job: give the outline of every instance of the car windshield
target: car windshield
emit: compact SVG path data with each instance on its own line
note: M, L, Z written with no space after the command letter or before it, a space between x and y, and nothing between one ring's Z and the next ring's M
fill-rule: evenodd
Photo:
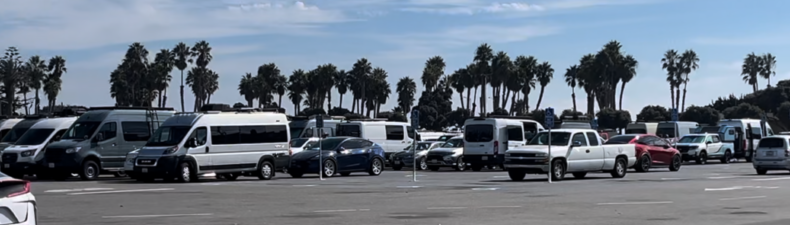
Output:
M25 133L30 129L28 128L17 128L13 129L5 136L3 138L0 142L10 143L14 143L18 141L24 133Z
M570 140L570 133L566 132L552 132L550 138L551 136L551 145L567 146ZM549 132L540 132L532 139L530 141L528 145L549 145Z
M341 138L328 138L314 144L305 149L310 150L317 151L319 147L323 150L335 150L341 142L342 142L347 139Z
M163 126L156 130L155 134L149 139L145 146L174 146L179 144L188 133L191 128L190 126Z
M101 122L77 122L72 125L64 135L61 139L66 139L83 140L89 138L97 129Z
M606 141L604 144L627 144L631 142L635 137L636 136L630 135L619 135L614 137L613 137Z
M292 138L290 147L301 147L310 139L308 138L295 138L297 139L293 139Z
M684 136L677 142L680 143L702 143L706 138L706 136Z
M417 149L418 151L425 150L429 149L431 147L432 143L417 143ZM403 150L411 151L409 150L413 149L413 145L408 145L410 146Z
M293 137L299 137L301 136L301 132L305 129L303 128L298 128L292 127L289 130L292 138Z
M54 131L54 129L30 129L21 136L14 144L17 145L38 145L44 143L50 136Z
M445 135L440 137L436 140L441 141L446 141L456 136L453 135Z
M455 139L451 139L444 143L443 143L441 147L446 148L456 148L463 147L464 142L463 139L457 138Z

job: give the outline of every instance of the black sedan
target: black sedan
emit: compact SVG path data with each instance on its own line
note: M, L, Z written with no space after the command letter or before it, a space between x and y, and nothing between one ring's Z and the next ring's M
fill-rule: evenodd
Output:
M371 175L376 176L380 175L384 167L384 149L379 145L370 141L361 138L351 137L330 137L324 139L312 146L306 146L304 150L291 156L288 172L293 178L299 178L308 173L319 173L319 165L323 166L323 176L327 177L331 177L339 173L339 175L346 176L353 172L366 172ZM319 164L319 158L323 161Z

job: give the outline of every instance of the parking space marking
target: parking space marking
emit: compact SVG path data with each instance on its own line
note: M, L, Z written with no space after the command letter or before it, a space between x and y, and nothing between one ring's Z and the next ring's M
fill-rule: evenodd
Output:
M429 207L426 209L433 210L448 210L461 209L465 209L469 207Z
M312 212L317 213L327 213L344 212L357 212L370 211L370 209L337 209L335 210L317 210Z
M396 186L396 188L405 188L414 189L422 187L420 186Z
M756 199L766 198L768 196L746 196L748 197L743 197L725 198L720 199L718 200L724 201L739 200Z
M318 185L292 185L295 187L313 187Z
M426 175L418 175L420 174L416 175L417 177L428 176ZM413 177L413 175L405 175L405 177Z
M481 206L483 207L478 207L481 208L520 208L523 206Z
M83 189L60 189L48 190L44 192L47 193L59 193L72 192L91 191L96 191L115 190L112 188L85 188Z
M790 177L775 177L771 178L766 178L754 179L751 180L755 181L770 181L781 180L785 180L790 179Z
M99 194L107 194L122 193L143 192L167 191L175 190L173 189L175 188L159 188L157 189L140 189L122 190L102 191L89 192L85 192L69 193L66 195L80 195Z
M742 176L720 176L718 177L707 177L707 179L728 179L737 178L744 177Z
M495 187L492 187L488 188L473 188L470 190L477 191L491 191L500 189Z
M682 180L687 179L689 178L661 178L661 180Z
M733 186L733 187L713 188L706 188L703 190L708 191L728 191L746 189L776 189L780 187L762 186Z
M172 217L193 216L210 216L215 215L212 213L201 213L197 214L176 214L156 215L129 215L109 216L103 216L101 217L107 219L112 218L149 218L168 217Z
M671 204L674 202L670 201L657 201L653 202L618 202L600 203L595 204L597 205L642 205L661 204Z

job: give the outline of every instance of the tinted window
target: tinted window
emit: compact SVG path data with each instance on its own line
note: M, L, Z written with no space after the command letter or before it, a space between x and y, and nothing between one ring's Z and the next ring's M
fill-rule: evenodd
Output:
M59 141L63 136L67 130L68 129L62 129L55 133L55 134L52 138L51 140L50 138L50 143L57 141Z
M759 141L759 147L762 148L783 148L785 143L785 141L784 139L776 138L767 138Z
M22 135L29 130L29 126L28 128L18 128L12 129L4 138L3 136L2 142L13 143L14 143L21 138Z
M632 128L630 129L626 129L625 133L628 134L647 134L647 130L645 129L636 128Z
M591 146L595 146L599 145L599 141L597 135L596 137L595 133L587 132L586 135L589 140Z
M538 131L538 128L537 123L529 122L524 122L523 125L524 135L527 140L529 140L533 138Z
M320 128L321 131L320 132L323 136L321 137L326 137L335 136L333 128L327 127L323 127L325 128ZM314 131L319 128L307 128L309 129L304 129L302 138L303 137L318 137L318 136L314 134Z
M710 137L712 137L712 142L715 143L720 143L721 141L718 136L714 136L716 135Z
M404 130L403 126L397 125L396 126L392 125L387 125L386 128L386 136L387 140L404 140Z
M566 132L552 132L551 135L551 145L555 145L566 146L569 144L570 138L570 133ZM548 145L549 133L547 132L542 132L537 134L534 138L530 140L529 145Z
M124 141L146 141L150 138L151 134L150 127L148 122L121 122L123 137Z
M410 127L412 126L407 126L407 133L409 138L414 139L415 139L415 135L414 130Z
M520 127L509 127L507 128L508 136L508 140L521 141L523 141L523 129Z
M446 148L454 148L463 147L464 145L463 139L451 139L444 143L443 143L441 147Z
M234 144L238 144L240 140L239 127L235 126L219 126L217 127L211 127L212 144L217 145Z
M638 139L637 142L638 143L646 145L656 145L656 141L660 140L660 138L652 136L643 136Z
M706 136L684 136L677 142L680 143L703 143L706 138Z
M666 141L662 139L658 138L656 138L655 142L654 140L654 145L659 146L666 146L670 144Z
M675 129L672 127L659 127L658 129L657 127L656 134L657 136L663 138L674 138L675 136Z
M327 138L329 139L324 139L318 143L315 144L311 146L313 148L307 148L304 150L316 150L319 146L324 150L335 150L338 146L339 144L345 140L347 139L343 138Z
M72 125L62 138L63 139L72 139L81 140L89 138L92 136L99 126L101 124L98 122L77 122Z
M4 130L0 130L0 139L4 137L9 133L11 129L2 129Z
M288 128L284 125L270 125L268 126L225 126L211 127L212 143L218 145L241 144L272 143L277 143L288 142Z
M354 149L363 148L363 143L358 140L348 140L344 142L343 141L342 148L347 149Z
M154 134L148 141L145 146L174 146L179 144L188 133L191 127L187 126L163 126L156 130Z
M465 128L465 133L464 137L467 142L489 142L494 140L494 127L491 125L466 125Z
M356 124L339 124L338 123L336 132L337 136L361 137L360 125Z
M15 143L15 145L38 145L44 143L49 136L54 132L54 129L30 129L21 136Z
M116 137L117 135L117 126L116 122L107 122L99 129L99 133L103 134L104 140L108 140Z
M200 146L207 144L208 130L206 127L200 127L196 129L195 129L191 135L190 134L190 138L195 138L199 147Z
M581 146L587 146L589 145L586 139L584 134L582 133L577 133L575 134L574 134L572 139L573 143L577 143L577 142L581 143Z
M292 138L293 137L300 137L302 132L304 129L305 128L292 127L291 126L289 131Z
M292 147L301 147L310 139L306 138L296 138L291 140L290 145Z
M631 142L636 136L628 135L617 135L619 136L615 136L606 141L604 144L627 144Z

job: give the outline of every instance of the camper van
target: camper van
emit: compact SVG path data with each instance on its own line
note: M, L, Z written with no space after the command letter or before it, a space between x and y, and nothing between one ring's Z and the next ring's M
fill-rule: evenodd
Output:
M23 120L21 119L14 118L12 119L6 119L1 121L0 124L0 139L2 139L5 135L9 133L14 126L19 122ZM2 150L1 148L0 151Z
M730 138L725 138L725 141L733 141L734 143L735 152L734 157L736 158L745 158L747 162L752 162L752 154L756 148L760 140L763 136L763 128L759 119L723 119L716 124L719 126L730 126L735 131L729 133L734 133L734 140L727 140ZM765 123L766 128L765 130L766 136L770 136L774 135L773 131L769 124Z
M637 123L632 123L627 125L625 132L625 134L648 134L655 135L657 130L658 123L656 122L635 122Z
M409 124L405 122L386 121L370 119L364 119L360 120L347 120L343 123L337 124L336 132L336 136L360 137L366 139L379 145L385 150L385 158L389 160L391 154L401 151L411 144L415 136Z
M70 126L76 121L77 117L66 117L64 118L53 118L41 120L35 124L26 132L12 145L8 147L3 151L2 156L3 160L2 165L2 172L17 178L23 178L24 175L35 175L35 160L40 158L40 154L48 144L59 140Z
M479 117L467 119L464 126L464 148L463 153L464 161L469 164L473 171L479 171L484 167L492 168L495 166L500 166L504 161L504 153L509 148L523 146L537 133L544 130L544 127L538 122L529 118L496 116L498 117Z
M688 121L663 121L658 123L656 127L656 131L655 135L661 138L665 139L671 143L675 143L679 138L685 135L693 133L699 126L698 122Z
M154 131L167 119L175 114L175 110L171 108L133 107L92 107L87 112L80 116L61 138L61 140L50 144L44 152L42 159L37 161L37 176L50 177L60 180L68 178L72 173L76 173L84 180L94 180L103 172L122 173L127 153L144 146Z
M291 138L296 138L301 137L302 133L310 120L308 117L304 116L292 116L294 117L289 117L289 134Z
M205 112L203 113L181 113L166 120L149 141L137 152L132 176L141 181L148 181L158 178L183 182L197 181L201 175L215 173L218 179L235 180L240 176L256 176L262 180L272 179L275 175L275 171L281 171L289 165L290 137L287 115L277 112L237 112L231 113Z

